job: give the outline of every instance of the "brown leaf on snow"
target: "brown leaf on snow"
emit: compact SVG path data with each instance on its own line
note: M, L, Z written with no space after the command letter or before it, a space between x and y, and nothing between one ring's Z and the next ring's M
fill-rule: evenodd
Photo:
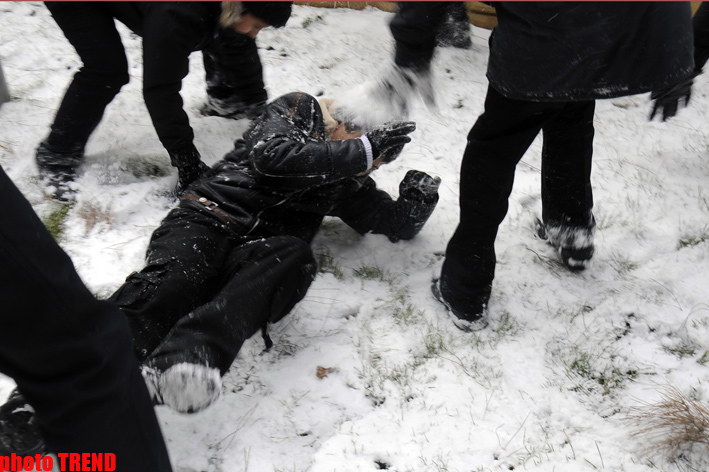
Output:
M321 379L327 376L328 374L329 373L334 371L334 368L328 368L320 366L317 366L316 372L317 378Z

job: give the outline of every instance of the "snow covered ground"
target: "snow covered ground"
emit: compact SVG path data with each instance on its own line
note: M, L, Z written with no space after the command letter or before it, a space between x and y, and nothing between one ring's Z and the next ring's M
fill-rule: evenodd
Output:
M580 274L569 273L557 261L553 249L532 233L533 214L539 210L540 141L535 142L518 168L510 210L497 239L498 267L487 329L473 334L458 331L428 291L431 278L438 274L445 246L457 223L458 171L467 133L483 108L488 31L472 28L473 50L438 49L434 62L438 115L415 101L412 116L419 126L401 157L373 175L381 186L396 195L399 180L413 167L442 177L441 200L429 223L413 241L390 244L384 236L359 236L337 220L328 220L313 245L322 267L305 300L273 330L274 348L265 355L259 335L247 342L224 381L222 400L200 414L180 415L159 406L157 410L176 472L365 471L595 471L706 470L709 461L700 446L683 449L671 458L626 420L629 412L660 399L664 388L671 385L693 400L709 403L709 180L708 77L697 78L691 105L668 123L647 122L651 104L647 95L603 101L597 105L594 183L598 227L595 266ZM133 270L140 270L149 236L173 203L164 193L175 185L176 173L157 139L141 97L141 40L122 28L133 78L112 103L89 143L79 182L82 188L77 203L69 210L61 242L89 287L99 296L109 296ZM42 3L1 3L0 8L0 57L13 100L0 107L0 163L44 218L57 210L58 204L45 199L36 181L35 148L45 134L72 75L81 63ZM390 12L297 7L286 28L263 31L258 38L270 98L296 90L329 97L358 96L391 60ZM211 165L222 157L247 124L198 114L205 95L201 55L195 52L182 93L204 160ZM12 390L12 381L0 380L0 396Z

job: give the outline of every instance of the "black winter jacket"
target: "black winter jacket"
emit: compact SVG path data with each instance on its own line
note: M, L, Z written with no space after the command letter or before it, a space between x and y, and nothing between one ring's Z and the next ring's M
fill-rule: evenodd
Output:
M490 55L487 75L491 86L507 98L538 101L572 101L598 99L642 93L671 86L693 74L691 12L689 2L493 2L499 21L490 38Z
M392 241L414 238L433 211L438 199L437 193L424 201L402 194L396 202L384 191L377 189L374 180L367 176L356 176L367 169L366 154L362 140L326 141L322 112L315 98L304 93L292 93L275 99L235 144L235 148L205 176L191 185L179 206L211 216L240 236L267 237L277 235L295 236L309 243L317 232L325 215L338 217L361 234L371 232L385 235ZM200 197L206 199L205 203L197 202Z
M189 56L193 51L202 50L214 39L221 10L220 2L110 2L105 3L115 18L122 22L143 39L143 91L144 99L159 138L169 153L175 154L191 147L194 137L180 94L183 79L189 72Z

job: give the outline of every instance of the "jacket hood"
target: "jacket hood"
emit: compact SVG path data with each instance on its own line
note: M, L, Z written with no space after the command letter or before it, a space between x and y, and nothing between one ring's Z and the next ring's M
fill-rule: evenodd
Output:
M279 136L283 136L298 142L304 143L310 141L321 141L326 139L325 124L321 107L315 98L303 92L294 92L279 97L266 107L266 116L253 122L251 126L243 135L243 139L250 144L250 148L256 147L258 140L268 140Z

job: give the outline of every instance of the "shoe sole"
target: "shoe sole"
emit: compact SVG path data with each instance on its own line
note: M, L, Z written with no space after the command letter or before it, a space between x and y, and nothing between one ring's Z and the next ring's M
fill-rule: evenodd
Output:
M194 413L204 409L216 401L221 394L221 376L218 369L196 364L186 363L182 363L172 366L160 375L158 380L159 394L163 404L181 413Z
M466 320L457 316L454 309L452 307L443 297L440 291L439 283L439 279L433 279L431 287L431 291L435 299L444 306L451 320L456 327L463 331L468 332L480 331L488 326L488 321L482 314L474 320Z

